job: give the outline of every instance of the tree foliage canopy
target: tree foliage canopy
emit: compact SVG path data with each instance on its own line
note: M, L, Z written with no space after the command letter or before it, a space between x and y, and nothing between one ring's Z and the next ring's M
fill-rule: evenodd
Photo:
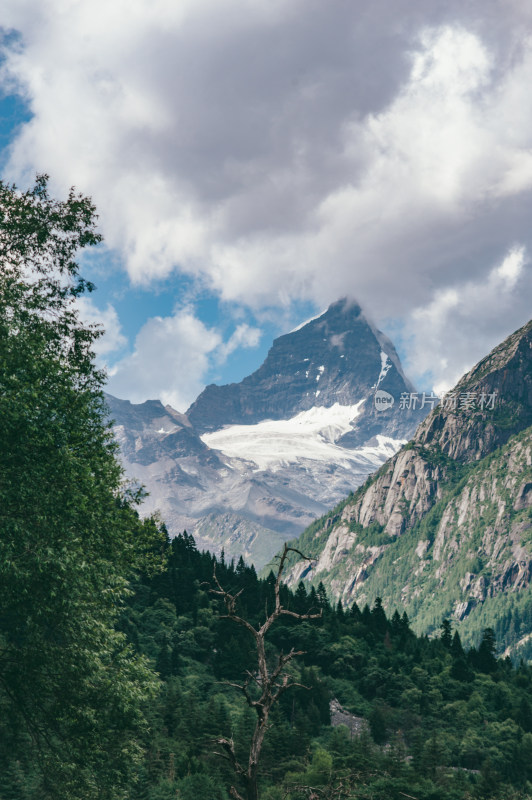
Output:
M144 660L134 655L114 623L128 591L128 580L160 540L161 534L155 520L141 521L135 509L140 494L125 489L108 423L102 390L103 374L95 368L92 347L100 331L79 322L75 298L94 287L80 277L76 255L80 249L100 242L92 201L71 191L65 202L49 198L46 176L40 176L31 190L20 193L13 185L0 184L0 770L5 776L23 768L28 786L33 782L35 797L92 798L121 798L136 754L135 736L143 724L141 701L157 685Z
M302 653L290 662L290 679L311 689L293 687L272 707L261 753L258 789L261 800L403 800L530 800L532 796L532 669L524 664L514 667L509 659L492 657L493 632L486 628L477 647L463 649L454 624L444 626L451 634L450 648L443 637L415 636L405 613L386 614L383 605L343 608L322 597L322 616L304 621L296 619L302 594L281 584L278 590L283 607L297 614L279 617L268 633L266 652L268 666L272 669L293 646ZM160 697L150 707L150 728L137 788L130 800L229 800L235 796L234 764L215 753L229 753L214 743L227 740L240 764L246 764L256 722L241 687L250 676L258 677L256 650L251 633L228 616L223 596L208 591L214 570L218 581L236 599L235 610L257 629L264 623L266 609L275 609L275 575L259 580L251 567L226 563L196 548L192 537L186 534L175 537L167 547L167 568L150 578L142 576L123 617L123 627L136 647L156 661L164 684ZM246 781L237 777L237 792L246 792ZM313 587L309 590L306 609L312 603Z

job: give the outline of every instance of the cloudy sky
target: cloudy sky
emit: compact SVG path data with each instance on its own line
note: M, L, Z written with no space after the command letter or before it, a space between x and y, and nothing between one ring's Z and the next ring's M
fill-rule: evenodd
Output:
M421 387L448 387L489 349L532 316L532 3L516 0L178 0L3 0L0 16L3 38L0 72L0 163L3 178L28 186L36 172L49 172L54 193L62 194L73 184L96 201L107 246L86 261L85 272L100 289L81 306L86 319L102 321L107 330L100 355L109 367L111 392L135 401L158 396L183 411L207 382L237 380L259 365L273 339L343 295L354 296L398 345L408 373Z

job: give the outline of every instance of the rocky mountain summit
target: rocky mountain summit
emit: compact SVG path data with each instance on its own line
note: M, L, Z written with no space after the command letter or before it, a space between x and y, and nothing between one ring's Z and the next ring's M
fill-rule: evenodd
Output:
M260 368L237 384L207 386L187 411L187 416L195 428L202 433L217 430L227 425L252 424L265 420L288 419L313 408L329 408L335 404L350 406L371 396L378 386L398 399L402 392L411 392L415 389L403 373L399 358L391 341L370 322L355 301L345 298L329 306L326 312L293 331L276 339ZM397 420L397 409L376 421L377 413L368 403L363 422L353 427L361 431L357 438L359 443L377 433L391 433L404 427L404 418L415 419L415 414L401 414ZM354 444L355 440L352 436L349 443ZM369 432L368 423L374 428Z
M505 340L469 372L419 426L413 439L367 480L366 484L306 531L297 542L299 547L317 559L312 568L299 564L292 569L291 583L303 578L322 581L343 603L366 603L381 595L386 607L404 606L418 630L432 630L447 616L459 621L465 634L488 624L507 632L507 641L517 648L532 630L532 600L530 588L532 561L532 321Z
M407 440L427 410L400 408L400 396L413 393L392 343L366 318L358 304L345 299L330 306L323 314L275 340L262 367L239 383L226 386L208 386L184 415L155 400L136 405L108 396L110 414L127 474L145 485L150 494L145 506L147 511L159 509L172 535L187 529L201 546L217 552L223 547L228 556L241 554L261 567L284 540L298 535L311 521L360 484ZM375 398L387 400L382 411Z

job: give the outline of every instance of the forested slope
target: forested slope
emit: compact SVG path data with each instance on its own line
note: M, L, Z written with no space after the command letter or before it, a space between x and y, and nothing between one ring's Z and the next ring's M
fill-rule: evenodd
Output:
M261 798L300 800L315 793L317 797L401 798L407 795L420 799L531 797L532 765L532 670L495 657L493 631L485 630L478 648L466 652L447 621L436 639L415 636L405 614L393 613L388 620L379 601L370 609L330 607L323 586L308 593L302 583L295 592L282 588L283 605L297 612L322 609L323 619L301 622L284 617L271 629L269 657L293 647L306 652L293 665L293 677L310 688L287 691L277 706L266 740L261 767ZM146 800L227 798L227 789L235 780L230 764L217 754L216 739L232 735L240 759L244 760L255 716L239 692L226 684L241 682L245 670L256 669L252 637L228 619L220 619L223 610L209 590L213 585L213 567L223 588L241 592L239 612L253 623L259 623L273 603L273 576L259 581L252 567L224 563L196 550L193 539L185 534L168 544L168 567L162 575L140 581L120 625L136 648L150 656L164 683L158 703L150 705L151 732L144 742L147 752L134 798ZM361 736L352 736L345 727L330 727L329 701L334 698L352 714L364 718Z

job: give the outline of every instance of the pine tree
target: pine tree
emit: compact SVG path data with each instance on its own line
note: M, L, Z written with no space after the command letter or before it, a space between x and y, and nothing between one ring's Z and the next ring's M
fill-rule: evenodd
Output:
M438 774L439 769L442 765L443 759L443 750L435 731L433 731L424 748L422 759L422 764L426 772L432 780L435 780Z
M495 655L496 653L496 640L494 630L491 628L486 628L483 632L482 639L475 657L474 658L474 662L480 670L487 673L492 672L496 669L497 663Z
M327 592L322 582L320 581L318 586L317 593L318 604L319 608L323 610L324 612L330 608L329 601L328 602Z
M399 613L397 609L393 613L391 620L391 626L394 633L397 633L401 631L401 618Z
M445 648L449 650L451 649L452 641L452 627L451 623L449 619L444 619L440 627L441 631L440 640Z
M318 608L319 604L318 598L315 587L313 586L312 585L309 594L309 598L308 600L310 609L314 610Z
M452 641L450 649L451 653L454 658L464 657L464 651L462 646L460 637L457 630L455 632Z
M370 629L372 625L372 618L371 611L368 604L366 603L363 608L361 615L361 620L363 624L364 624L366 628Z
M309 603L308 597L305 585L301 580L297 587L294 597L294 606L295 610L299 613L303 613L307 610Z
M377 597L375 600L374 606L371 612L370 623L372 630L380 634L384 634L386 632L388 623L386 617L383 607L381 598Z

